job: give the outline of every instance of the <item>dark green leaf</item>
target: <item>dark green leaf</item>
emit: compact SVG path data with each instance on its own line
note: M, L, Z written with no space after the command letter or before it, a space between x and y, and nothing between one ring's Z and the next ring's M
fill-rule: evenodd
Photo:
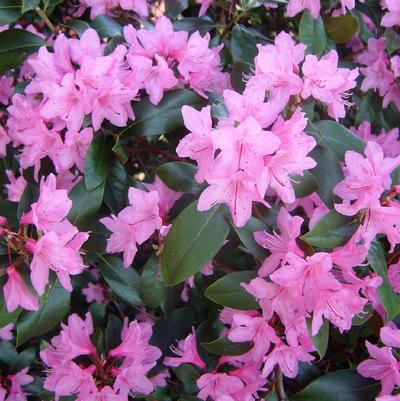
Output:
M107 177L110 162L112 143L112 137L99 132L95 135L94 139L89 148L85 161L84 175L86 190L91 191L103 184Z
M180 89L166 93L161 101L157 106L152 104L149 100L149 98L145 98L140 101L133 104L133 108L135 113L136 120L119 133L124 134L144 136L153 136L162 134L166 134L174 130L183 126L183 120L181 112L182 106L187 105L194 107L198 109L206 104L205 100L194 92L187 89Z
M19 67L22 62L31 54L37 51L42 46L48 46L47 42L38 36L28 31L21 29L9 29L0 33L0 74L5 72L5 71Z
M169 17L174 18L178 17L188 6L188 0L166 0L165 3L166 8L166 12Z
M213 21L207 17L198 18L194 17L187 18L183 18L174 22L174 29L178 31L185 31L191 34L197 31L203 36L208 32L214 29L217 24Z
M29 211L32 204L33 203L37 200L39 193L39 191L37 187L32 185L33 184L28 183L23 192L18 206L17 216L19 221L23 214Z
M114 19L105 15L98 15L91 23L92 28L96 30L98 34L101 38L111 38L115 36L123 36L123 27Z
M206 343L201 343L202 347L207 351L214 354L222 356L226 355L227 356L231 356L242 355L248 352L251 348L251 342L242 342L238 343L236 342L232 342L226 337L221 337L213 341Z
M166 285L174 285L179 283L190 277L199 271L209 260L213 258L222 246L229 232L229 225L224 216L226 210L222 205L218 205L205 212L199 212L197 209L197 201L196 201L183 210L176 219L166 238L163 249L162 258L162 271L164 280Z
M327 34L337 43L343 44L346 43L358 32L359 26L357 18L352 15L348 14L343 16L331 17L324 17L324 23Z
M310 195L318 190L318 183L315 177L306 169L302 175L292 176L293 186L296 198L302 198L306 197Z
M89 216L93 216L99 209L101 205L103 197L104 191L104 184L100 185L92 191L87 191L83 180L73 188L69 194L69 198L73 201L73 205L69 213L68 218L73 224L79 226L80 222L87 218Z
M87 22L79 20L70 20L66 25L66 26L71 28L80 36L78 37L82 37L83 33L88 29L91 28L89 24Z
M200 377L202 375L202 371L198 367L191 364L183 364L177 368L173 368L174 373L183 384L184 390L187 393L194 393L198 391L197 387L196 382Z
M323 120L312 124L317 128L319 136L320 143L324 146L331 149L335 153L337 158L343 161L346 151L351 150L355 151L359 153L363 153L365 147L365 143L345 127L340 124L330 120Z
M311 230L301 237L302 239L310 245L322 248L331 249L346 244L358 227L360 223L356 216L345 216L340 214L334 210L331 210L321 218L317 222Z
M21 12L22 14L26 12L34 9L39 6L40 0L22 0L21 7Z
M142 274L139 280L139 293L140 297L145 305L151 308L155 308L159 306L163 301L165 297L165 289L163 285L160 273L158 272L157 259L154 255L147 262L144 267Z
M195 176L197 169L194 165L188 163L180 162L170 162L164 164L157 168L155 172L166 185L173 190L179 192L198 194L203 187L195 181Z
M7 25L14 22L15 21L20 17L21 13L21 0L0 0L0 26Z
M318 182L318 187L316 192L330 209L334 208L335 198L333 192L335 186L344 179L343 172L341 167L339 161L331 149L318 145L313 150L310 155L317 163L316 167L311 170L310 171Z
M393 320L399 315L400 311L400 296L394 292L389 281L387 271L387 266L384 252L379 242L377 241L373 241L370 246L368 254L368 261L371 267L377 275L378 274L383 280L383 282L378 289L378 295L381 302L387 314L389 320Z
M314 336L312 336L311 323L311 319L307 319L307 325L310 337L311 338L316 349L319 355L320 360L323 359L326 353L328 345L329 335L329 321L325 319L324 318L323 323L318 333Z
M374 381L363 377L353 370L341 370L332 372L318 378L312 382L305 388L297 394L291 396L291 401L374 401L380 389L380 385Z
M256 46L257 42L255 36L249 32L247 28L239 24L235 24L232 30L231 43L231 48L232 58L234 62L240 62L250 64L252 65L254 63L254 59L258 51Z
M264 224L259 220L253 217L251 217L247 222L244 227L238 228L233 223L231 224L244 246L255 256L260 260L264 260L267 255L266 250L257 243L254 238L254 233L258 231L264 231L266 228Z
M27 349L16 355L9 367L9 372L15 374L21 370L22 369L30 366L34 360L36 356L36 347L32 347Z
M20 346L28 340L35 337L38 337L46 333L60 323L69 310L71 294L62 287L57 279L53 284L48 286L45 293L40 297L40 307L38 311L33 312L23 311L19 316L17 324L17 346Z
M241 271L230 273L218 280L206 289L205 296L220 305L240 310L251 310L258 309L258 304L255 298L246 291L241 285L242 282L247 283L258 275L253 271Z
M323 54L326 46L326 35L324 25L321 17L319 15L317 19L314 19L308 11L304 11L300 22L299 31L300 41L308 46L306 50L307 54L313 54L319 57Z
M122 260L114 256L100 256L100 261L99 266L102 274L106 282L117 295L125 301L133 305L139 305L143 303L138 294L138 289L139 277L137 272L131 267L125 268L123 265Z
M110 161L109 170L105 186L104 201L114 214L116 214L120 211L126 206L127 202L127 197L129 186L128 181L128 177L126 171L124 167L119 160L112 158Z
M121 319L116 316L112 314L110 314L108 320L108 321L105 332L105 344L107 351L109 351L117 347L121 342L121 332L123 325Z
M18 210L18 204L19 203L6 200L0 200L0 215L6 218L9 222L13 223L17 223L18 221L18 216L17 218Z
M394 53L395 51L400 49L400 35L392 28L387 28L385 31L385 38L386 48L390 54Z
M163 354L174 355L170 349L170 346L180 339L184 338L191 330L194 321L193 310L190 308L181 308L173 311L167 318L163 318L157 321L153 328L153 334L150 340L150 344L159 347Z

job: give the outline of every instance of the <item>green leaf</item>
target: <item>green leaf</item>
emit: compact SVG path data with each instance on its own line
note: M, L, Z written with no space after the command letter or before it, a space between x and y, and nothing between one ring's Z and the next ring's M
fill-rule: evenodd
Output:
M343 161L346 151L352 150L362 154L365 147L365 143L350 131L339 123L329 120L322 120L312 124L317 129L319 136L320 144L331 149L339 160Z
M193 165L188 163L180 162L170 162L164 164L157 168L155 172L166 185L174 191L188 193L197 194L202 190L203 186L197 183L195 179L195 175L198 169Z
M222 356L224 355L229 356L233 356L242 355L248 352L251 348L251 342L232 342L226 337L221 337L213 341L206 343L201 343L202 347L207 351L214 354Z
M158 272L157 259L154 255L147 262L144 267L141 275L139 281L139 293L140 297L145 305L151 308L155 308L159 306L163 301L165 297L166 293L162 280L160 273Z
M352 236L359 226L360 223L356 216L345 216L340 214L334 210L331 210L317 221L317 222L311 230L301 237L307 244L321 248L330 249L346 244Z
M316 167L310 170L318 183L317 193L328 207L331 209L334 207L335 199L333 192L335 186L344 179L343 172L341 167L339 161L331 149L318 145L312 151L310 155L317 163Z
M150 340L150 344L158 347L162 351L163 355L173 355L172 351L170 350L170 346L180 339L184 338L191 330L194 320L193 310L187 307L174 310L167 318L158 319L153 328L153 334Z
M183 126L183 120L181 112L182 106L187 105L194 107L198 109L205 105L206 101L194 92L187 89L179 89L174 91L168 92L163 96L163 98L158 105L153 105L147 97L133 104L136 120L121 131L120 135L124 134L144 136L153 136L163 134L167 134L174 130Z
M312 328L311 330L312 320L307 318L306 322L310 337L311 338L316 349L319 355L321 361L324 357L326 353L328 345L329 335L329 321L325 319L323 319L323 323L318 333L314 336L312 336Z
M385 36L385 38L386 48L390 55L391 54L395 52L395 51L400 49L400 35L392 28L386 28L384 36Z
M21 6L22 8L21 0L0 0L0 26L11 24L19 18L21 14Z
M205 296L217 304L240 310L251 310L258 309L259 306L255 298L246 291L241 285L242 282L247 283L258 275L253 271L239 271L237 272L229 273L208 287L205 292Z
M291 176L296 199L306 197L310 195L318 190L318 183L315 177L307 170L305 170L302 175Z
M85 161L84 175L86 190L91 191L103 184L107 177L110 162L112 143L112 137L99 132L95 135L94 139L89 148Z
M199 212L197 209L197 201L195 201L180 213L174 222L165 240L162 255L162 272L165 284L171 286L179 283L190 277L199 271L207 262L213 258L222 246L228 235L229 231L229 223L225 218L226 208L222 205L217 205L205 212Z
M105 345L107 350L109 351L117 347L121 342L121 332L123 325L121 319L116 316L112 314L110 314L108 320L105 332Z
M373 241L370 246L368 254L368 261L371 267L377 275L378 275L383 279L383 283L379 287L377 290L379 298L387 314L388 320L393 320L399 315L400 311L400 296L394 292L389 281L387 271L387 266L384 252L379 242L377 241Z
M337 43L344 44L348 42L358 31L359 25L357 18L352 15L348 14L347 15L334 17L324 17L324 23L327 34Z
M87 191L83 180L73 187L73 188L69 194L69 198L73 201L73 205L69 213L68 218L73 224L79 227L81 222L88 217L94 215L99 209L101 205L103 197L104 191L104 184L100 185L92 191Z
M83 33L88 29L91 28L89 24L87 22L79 20L72 20L65 24L65 26L71 28L77 33L79 37L82 37Z
M98 15L91 23L92 28L96 30L100 38L111 38L115 36L123 36L123 27L114 19L105 15Z
M28 11L32 10L39 6L40 0L22 0L21 7L21 13L23 14Z
M195 17L183 18L174 22L174 29L177 31L185 31L191 34L197 31L203 36L208 32L216 28L217 24L205 15L204 17L200 18Z
M232 58L234 62L239 62L246 63L252 65L254 64L254 59L258 52L257 47L256 48L257 42L255 36L249 32L247 28L239 24L235 24L232 30L231 43L231 48Z
M251 216L247 222L244 227L238 228L235 224L231 223L232 227L236 232L243 245L256 257L260 260L264 260L266 258L267 254L266 250L257 243L254 238L254 233L258 231L264 231L266 228L264 224L259 220Z
M188 0L167 0L165 1L166 11L167 15L171 18L175 18L179 16L186 8L188 8L189 4Z
M125 268L123 265L122 260L114 256L99 256L100 260L99 267L104 278L107 283L115 293L117 295L125 301L132 305L141 305L142 301L138 294L139 274L131 267Z
M48 43L38 36L28 31L21 29L10 29L0 33L0 74L4 73L5 71L19 67L22 62L31 54L37 51L41 46L48 46Z
M197 385L196 383L202 374L202 371L197 366L190 364L183 364L178 367L173 369L173 371L180 381L182 382L185 393L194 393L198 391Z
M291 396L291 401L374 401L380 389L380 385L374 381L360 376L356 371L350 370L340 370L338 371L332 372L318 378L312 382L306 387L298 393Z
M18 206L17 216L19 221L23 214L29 211L32 204L33 203L38 199L39 191L37 187L32 185L33 184L28 183L23 192Z
M108 175L106 180L104 196L104 201L114 214L116 214L120 211L126 206L127 202L127 196L129 188L128 177L126 171L124 167L119 160L112 158L110 162Z
M306 45L307 45L306 54L315 54L319 58L323 53L325 49L326 45L326 35L324 25L321 17L319 15L317 19L314 19L308 11L304 11L301 18L299 27L299 31L300 41Z
M23 311L19 316L17 323L17 346L20 346L30 339L36 337L38 337L46 333L59 324L68 312L69 311L71 294L62 287L57 279L53 284L48 286L45 293L40 297L40 307L38 311L33 312Z
M6 218L10 222L18 224L18 216L17 218L18 212L18 204L19 203L6 200L0 200L0 215Z

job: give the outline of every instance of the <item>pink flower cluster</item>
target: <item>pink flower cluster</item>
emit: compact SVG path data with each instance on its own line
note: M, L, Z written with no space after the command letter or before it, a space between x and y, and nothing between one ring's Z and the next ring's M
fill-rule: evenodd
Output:
M287 7L287 12L290 17L292 17L304 10L308 10L313 18L318 18L320 13L321 7L321 0L289 0ZM354 9L356 0L340 0L341 10L342 13L345 14L346 10L350 10ZM359 1L364 2L364 0Z
M63 287L68 291L72 291L70 275L80 274L85 267L80 254L80 249L89 236L87 232L79 232L77 228L68 221L67 216L72 206L72 201L68 198L67 190L57 188L56 177L52 174L46 178L42 178L40 185L40 192L38 200L31 205L31 210L22 216L20 229L18 233L14 233L8 228L3 228L3 234L7 239L10 247L15 251L20 254L22 258L30 261L30 277L32 285L39 296L43 295L46 287L49 282L49 272L54 271ZM16 266L12 265L7 269L8 279L3 289L8 311L12 312L19 306L31 310L35 310L39 308L38 300L26 286ZM31 225L35 227L38 239L26 236L25 225Z
M396 81L397 78L400 77L400 56L396 55L389 59L385 49L386 45L384 37L376 39L371 37L368 41L368 48L357 57L357 61L366 67L361 68L360 70L365 77L361 85L361 91L367 91L371 89L378 92L381 97L383 97L383 107L386 108L392 101L399 110L400 108L400 90Z
M15 374L11 375L11 374L1 378L2 383L0 386L0 401L27 401L27 396L30 394L25 391L23 387L33 382L33 377L27 374L29 368L24 368Z
M141 17L148 17L148 5L146 0L80 0L81 5L76 13L77 16L81 16L85 12L86 8L90 8L90 16L93 20L96 16L105 14L107 15L112 14L112 11L118 7L125 11L133 11Z
M393 390L398 390L400 386L400 363L395 356L400 348L400 331L393 322L380 329L380 338L383 344L383 347L376 346L367 341L366 346L371 357L371 358L359 364L357 369L360 374L366 377L370 377L380 381L381 385L381 391L380 395L377 399L377 401L399 401L399 395L392 395Z
M152 329L150 324L133 321L128 324L128 320L124 319L124 325L121 334L121 344L110 351L107 356L99 355L90 338L93 333L93 326L91 314L87 313L84 320L75 314L69 316L67 325L63 324L60 334L52 339L50 346L40 352L40 356L49 369L49 374L44 383L44 388L54 392L57 398L64 396L76 395L78 401L93 401L103 400L112 401L127 401L130 393L150 394L156 386L147 376L148 372L153 368L161 355L161 351L156 347L149 345Z

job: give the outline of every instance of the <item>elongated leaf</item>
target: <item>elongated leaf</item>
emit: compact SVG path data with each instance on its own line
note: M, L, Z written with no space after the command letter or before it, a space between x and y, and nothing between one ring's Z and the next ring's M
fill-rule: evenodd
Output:
M115 20L105 15L97 15L91 24L92 28L95 29L101 38L111 38L115 36L119 36L123 35L123 29L121 25Z
M87 22L79 20L70 20L66 25L66 26L71 28L81 37L86 30L90 28L90 26Z
M62 320L69 310L71 294L62 287L57 279L53 284L48 287L45 293L40 299L40 306L39 310L35 312L24 311L18 316L17 331L17 346L20 346L28 340L46 333L62 321Z
M380 389L380 385L374 381L363 377L353 370L339 370L325 375L318 378L312 382L300 392L291 396L291 401L374 401Z
M252 271L242 271L230 273L218 280L206 289L205 296L220 305L240 310L251 310L258 309L258 304L255 298L248 293L241 285L242 282L248 283L252 279L256 277L256 272Z
M197 169L194 165L188 163L178 162L170 162L164 164L157 168L155 172L166 185L173 190L179 192L198 194L203 187L195 181L194 177L196 173Z
M188 105L196 108L200 108L206 104L206 101L194 92L187 89L179 89L165 94L161 102L156 106L151 103L147 97L138 102L133 104L133 108L135 113L136 120L119 133L124 134L146 136L153 136L163 134L167 134L176 129L183 126L183 120L181 112L182 105Z
M388 320L392 320L398 316L400 312L400 296L394 292L390 284L388 277L387 270L387 266L383 249L378 241L373 241L370 246L368 256L368 261L374 272L380 276L383 280L383 282L378 289L378 295L381 302L388 316Z
M318 183L315 177L307 170L302 175L292 176L293 186L296 198L302 198L306 197L310 195L318 190Z
M312 175L314 176L318 183L317 193L328 207L331 209L334 207L335 199L333 191L335 186L344 179L343 172L341 167L339 161L331 149L318 145L313 150L310 155L317 162L317 166L311 170Z
M111 154L111 150L113 145L111 136L108 136L103 133L97 133L94 138L94 139L89 148L85 161L84 176L86 189L90 192L105 182L108 173Z
M309 232L302 236L302 239L310 245L322 248L331 249L345 244L351 237L357 229L360 223L356 216L344 216L333 210L331 210L319 220Z
M343 44L348 42L358 31L359 25L357 18L352 15L348 14L347 15L334 17L324 17L324 23L327 34L337 43Z
M133 305L140 305L142 302L138 294L139 275L132 267L126 268L123 265L122 260L114 256L101 256L99 265L102 274L107 283L117 295L125 301Z
M27 58L27 56L37 51L42 46L48 46L47 42L38 36L28 31L20 29L10 29L0 33L0 73L4 73L5 71L19 67L22 62Z
M174 29L178 31L185 31L191 34L197 31L203 36L208 32L214 29L218 25L208 17L204 16L205 17L199 18L193 17L183 18L174 22Z
M0 25L7 25L14 22L15 21L20 17L21 13L21 9L22 5L21 0L0 0Z
M312 336L311 325L311 319L307 319L307 325L310 336L317 351L319 355L320 360L323 359L326 353L328 345L329 335L329 321L325 319L324 318L323 323L318 333L314 336Z
M247 352L251 349L251 342L242 342L238 343L232 342L226 337L221 337L211 342L205 343L201 343L202 347L207 351L214 354L223 356L224 355L229 356L233 356L245 354Z
M179 283L190 277L199 271L208 261L214 257L223 244L229 232L229 224L224 215L227 211L222 205L218 205L205 212L201 212L197 211L197 201L190 205L179 214L167 236L164 244L162 258L162 273L166 285L174 285Z
M25 212L26 212L30 210L31 204L35 202L38 198L39 192L38 188L28 183L25 189L22 194L20 201L18 205L18 210L17 215L19 221L21 217Z
M338 159L343 161L344 159L345 152L349 150L353 150L359 153L363 153L365 147L365 143L345 127L340 124L330 120L322 120L312 124L317 128L321 145L331 149L335 154Z
M40 2L40 0L22 0L21 7L21 12L22 14L35 8L39 6Z
M104 197L104 201L114 214L116 214L120 211L126 206L127 202L127 196L129 188L128 177L126 171L124 167L119 160L112 158L110 162L108 174L105 186Z
M300 22L299 31L300 41L308 46L306 50L307 54L315 54L318 58L322 55L325 49L326 45L326 37L325 28L321 17L319 15L317 19L314 19L308 11L304 11Z
M167 15L172 18L175 18L179 16L188 6L188 0L166 0L166 3L165 1Z
M252 65L254 63L254 59L258 51L256 46L257 42L255 36L248 31L247 28L239 24L235 24L232 30L231 45L231 49L232 57L234 62L240 62L250 64Z

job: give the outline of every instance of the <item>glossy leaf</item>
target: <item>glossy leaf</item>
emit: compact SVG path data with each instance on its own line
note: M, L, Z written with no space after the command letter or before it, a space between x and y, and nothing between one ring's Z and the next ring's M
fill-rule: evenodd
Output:
M304 11L301 18L299 27L299 31L300 41L306 45L307 45L306 54L314 54L318 57L322 55L325 49L326 45L326 36L324 24L320 16L315 20L308 11Z
M206 343L201 343L202 347L207 351L214 354L222 356L227 355L225 356L230 356L243 355L251 349L251 342L242 342L238 343L230 341L227 337L221 337L213 341Z
M310 195L318 190L318 183L315 177L306 169L302 175L292 176L292 183L294 190L296 198L302 198L306 197Z
M231 43L231 48L232 58L234 62L240 62L250 64L252 65L254 63L254 59L258 52L256 45L257 45L256 37L248 31L246 27L239 24L235 24L232 30Z
M141 276L140 276L138 288L140 297L145 305L151 308L155 308L159 306L163 301L165 297L166 293L162 280L161 276L158 270L158 261L156 257L152 256L147 262L144 267Z
M311 319L307 319L307 325L310 336L315 348L319 355L319 360L323 359L326 353L328 347L329 335L329 321L325 319L324 318L323 323L318 333L314 336L312 336L311 332Z
M94 18L91 24L92 28L95 29L101 38L111 38L115 36L119 36L123 35L123 27L114 19L105 15L99 15Z
M0 26L7 25L14 22L15 21L20 17L21 13L21 7L22 5L21 0L0 0Z

